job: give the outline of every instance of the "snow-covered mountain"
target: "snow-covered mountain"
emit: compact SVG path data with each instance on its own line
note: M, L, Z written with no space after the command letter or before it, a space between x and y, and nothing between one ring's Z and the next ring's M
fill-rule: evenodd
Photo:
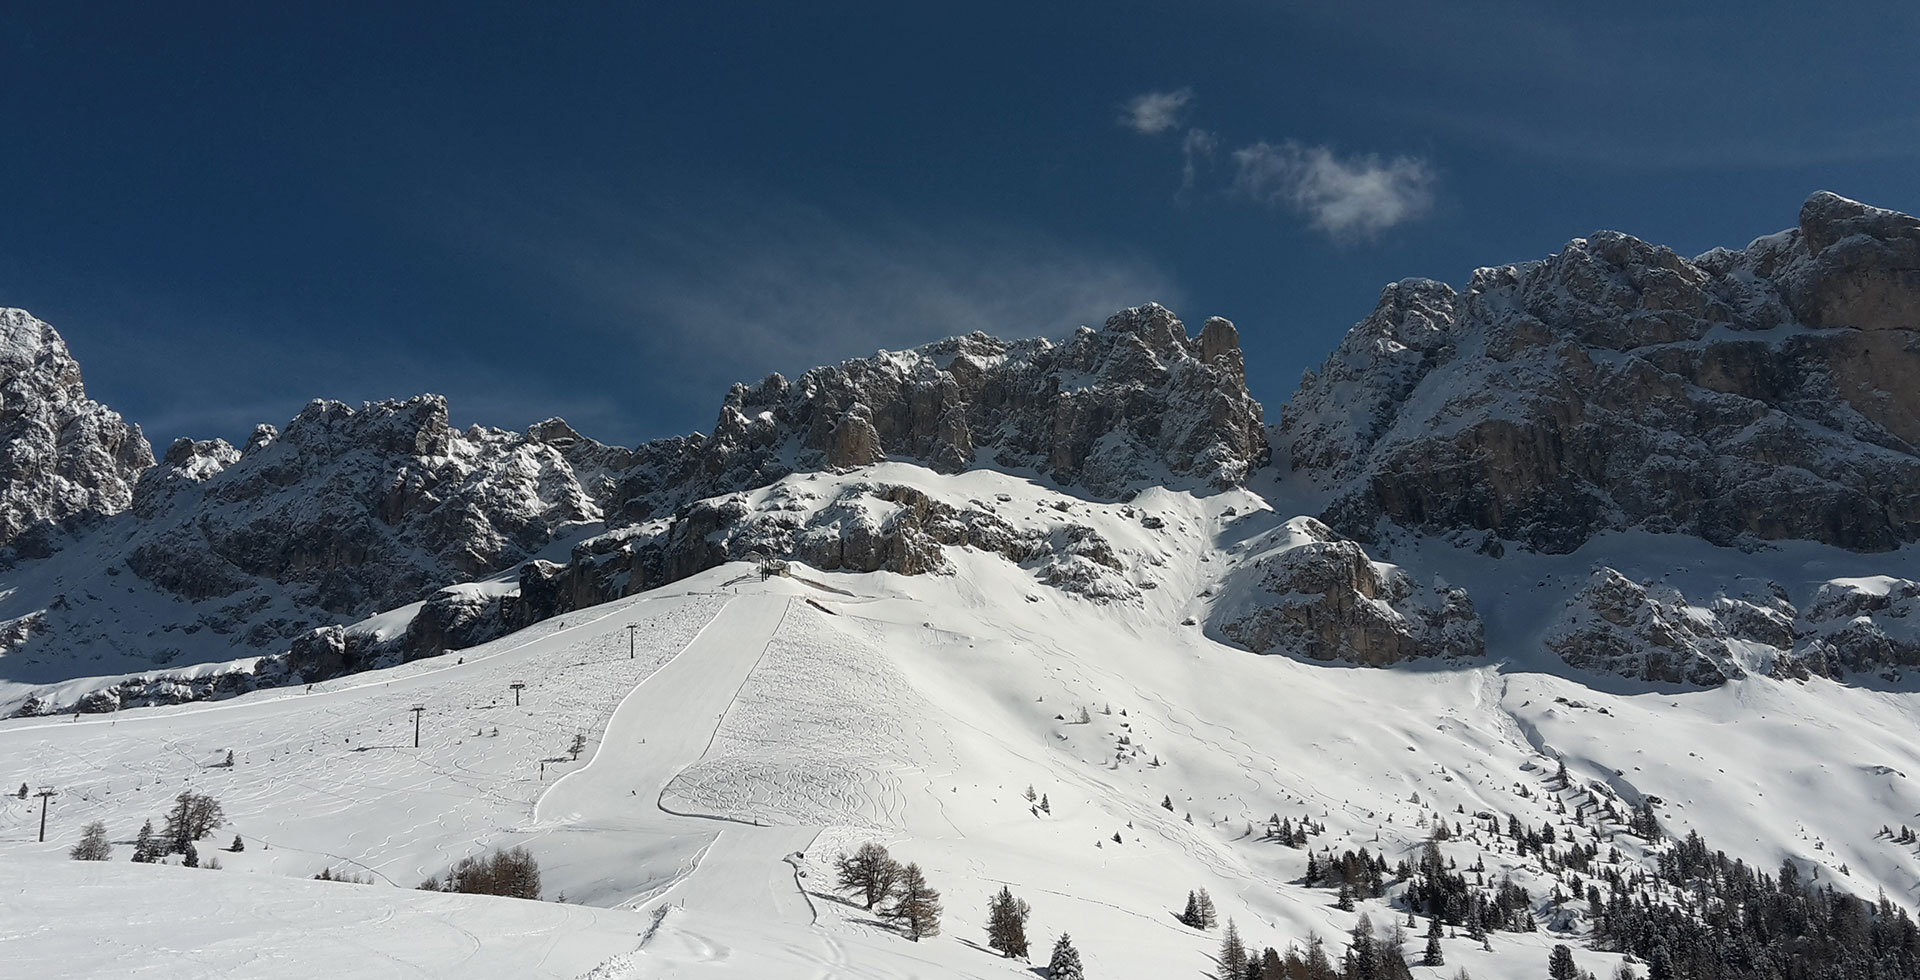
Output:
M1204 887L1257 949L1431 914L1448 964L1415 975L1536 976L1558 942L1598 973L1692 933L1659 915L1765 872L1889 906L1859 913L1888 930L1920 900L1920 854L1897 828L1920 819L1920 694L1920 275L1920 220L1820 193L1793 230L1688 260L1620 233L1597 233L1538 263L1476 271L1464 290L1422 280L1394 284L1269 428L1248 390L1235 327L1214 317L1196 331L1150 304L1056 342L970 335L733 388L710 434L607 447L552 419L521 433L452 426L444 399L310 405L280 431L263 425L244 447L181 439L155 463L137 429L90 401L52 328L6 311L10 540L0 572L1 753L27 782L59 786L62 827L100 818L120 840L187 786L219 796L248 849L221 857L323 937L303 960L276 914L231 923L237 942L325 970L398 960L430 973L620 977L752 970L764 976L1009 976L1016 971L962 940L911 945L832 890L832 857L872 839L919 863L948 895L949 933L967 937L1002 884L1031 902L1039 929L1071 932L1099 976L1160 976L1205 969L1219 936L1175 921L1186 891ZM30 799L0 799L0 885L45 883L27 920L86 924L96 912L59 896L86 888L133 903L176 888L233 907L232 885L158 866L119 876L39 863L60 853L29 839ZM511 947L486 901L401 890L483 849L519 844L539 855L547 890L602 911L529 914L550 957ZM332 897L292 880L322 870L373 875L390 898ZM33 960L54 976L123 973L132 959L105 950L96 961ZM415 704L431 734L415 752L402 731ZM454 924L444 943L407 938L434 920Z

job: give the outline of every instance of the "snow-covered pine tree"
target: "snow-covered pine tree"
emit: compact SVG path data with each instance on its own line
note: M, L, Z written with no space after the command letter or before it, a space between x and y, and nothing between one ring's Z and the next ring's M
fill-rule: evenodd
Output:
M1179 918L1180 923L1193 928L1202 928L1197 895L1195 891L1190 890L1185 907Z
M1422 965L1429 966L1443 966L1445 961L1441 941L1442 937L1440 920L1437 914L1430 919Z
M235 853L243 852L245 849L244 841L240 835L236 834L228 850Z
M1049 962L1047 973L1049 980L1085 980L1082 963L1078 951L1073 945L1068 934L1062 933L1054 946Z
M1216 909L1205 887L1197 890L1197 902L1199 917L1199 927L1205 930L1210 930L1218 925Z
M105 861L110 859L111 846L108 842L104 823L97 820L84 825L82 839L69 852L71 859L81 861Z

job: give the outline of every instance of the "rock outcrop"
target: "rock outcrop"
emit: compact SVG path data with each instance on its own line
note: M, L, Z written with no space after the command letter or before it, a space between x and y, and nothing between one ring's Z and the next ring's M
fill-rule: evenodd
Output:
M312 402L280 432L263 426L242 453L221 442L177 442L137 486L132 506L143 525L134 529L128 565L135 573L179 597L191 600L221 599L263 584L286 590L297 604L328 614L355 618L418 600L446 584L470 580L537 552L565 528L600 520L602 499L627 453L580 437L556 419L522 433L449 427L446 401L435 395L350 407L337 402Z
M810 489L811 482L791 478L763 491L698 501L673 516L592 538L576 546L567 563L533 561L521 567L519 595L507 599L503 613L514 628L564 613L648 590L732 561L799 562L823 571L890 572L903 575L951 573L946 548L970 548L1033 568L1039 582L1098 601L1134 598L1138 593L1114 548L1093 528L1064 519L1039 527L1017 528L979 500L960 505L935 499L914 487L881 483L841 483L825 494Z
M1344 661L1380 668L1420 657L1477 658L1485 653L1483 627L1465 590L1437 582L1423 588L1399 568L1371 560L1357 542L1340 538L1317 519L1296 517L1274 536L1267 551L1249 559L1233 573L1226 600L1217 607L1209 626L1221 636L1258 653L1286 653L1321 661Z
M1575 668L1656 683L1713 686L1746 675L1728 641L1735 638L1733 631L1709 611L1692 605L1678 590L1635 583L1612 568L1600 568L1574 598L1547 637L1546 646ZM1791 606L1785 612L1790 621Z
M1690 597L1668 584L1634 582L1612 568L1601 567L1571 601L1546 638L1546 646L1574 668L1663 684L1714 686L1755 673L1788 678L1822 675L1840 681L1859 674L1893 676L1897 672L1920 666L1920 582L1884 576L1833 580L1820 584L1802 608L1796 609L1785 589L1774 583L1739 579L1708 598Z
M1568 552L1603 530L1633 528L1698 535L1717 544L1746 546L1777 539L1808 539L1858 551L1884 551L1920 537L1920 453L1920 220L1822 193L1807 201L1797 229L1691 259L1620 233L1600 232L1541 262L1477 270L1463 291L1422 279L1394 284L1318 372L1310 373L1283 414L1281 436L1297 473L1337 492L1324 516L1332 526L1367 541L1382 520L1438 534L1476 528L1545 552Z
M1248 394L1236 330L1226 319L1209 318L1197 338L1167 309L1151 304L1117 313L1099 331L1084 326L1062 344L1043 340L1004 341L980 333L815 369L792 381L778 375L729 391L711 436L658 441L639 448L638 461L617 492L624 520L646 520L698 499L770 484L787 473L865 465L885 459L913 461L945 473L981 466L1031 470L1067 486L1110 497L1147 483L1188 480L1217 488L1237 486L1269 460L1262 407Z
M154 463L153 452L138 428L86 395L78 365L55 329L21 310L0 308L0 492L0 547L8 544L32 527L88 513L114 514L131 505L134 485L140 474Z

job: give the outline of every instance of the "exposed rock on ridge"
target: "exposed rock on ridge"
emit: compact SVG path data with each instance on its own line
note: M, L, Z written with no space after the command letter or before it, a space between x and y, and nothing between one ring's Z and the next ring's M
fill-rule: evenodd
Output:
M1324 515L1333 526L1365 540L1381 519L1436 533L1479 528L1549 553L1571 551L1599 531L1630 527L1698 535L1720 545L1741 545L1773 539L1807 539L1859 551L1888 550L1920 534L1920 220L1821 193L1805 203L1799 228L1691 260L1614 231L1579 239L1543 262L1477 270L1463 292L1424 279L1395 283L1320 369L1308 375L1284 413L1281 432L1296 471L1338 493Z
M1546 646L1573 667L1655 683L1714 686L1755 673L1802 678L1814 674L1842 680L1856 674L1885 674L1920 666L1920 582L1882 576L1863 579L1837 579L1821 585L1803 609L1796 609L1784 589L1774 583L1739 580L1709 597L1689 597L1667 584L1634 582L1612 568L1601 567L1574 598L1547 636Z
M727 395L712 434L653 442L638 448L636 464L618 488L622 518L641 521L704 497L767 485L790 472L866 465L886 459L911 460L949 474L977 466L1031 469L1064 484L1113 497L1138 484L1188 478L1219 488L1237 486L1269 459L1262 406L1248 394L1237 332L1229 321L1211 317L1196 338L1166 308L1150 304L1116 313L1100 331L1084 326L1062 344L1041 339L1005 341L980 333L810 370L792 382L776 373L752 386L736 385Z
M131 503L134 481L155 459L139 428L86 396L79 368L57 331L22 310L0 308L0 488L0 546L5 546L33 526L87 513L112 514L126 509Z
M1227 589L1228 600L1217 606L1210 626L1224 637L1259 653L1282 652L1322 661L1340 660L1379 668L1419 657L1474 658L1484 655L1484 630L1466 591L1439 582L1421 588L1400 568L1372 561L1356 542L1340 539L1326 525L1310 517L1300 517L1275 533L1268 549L1235 571Z

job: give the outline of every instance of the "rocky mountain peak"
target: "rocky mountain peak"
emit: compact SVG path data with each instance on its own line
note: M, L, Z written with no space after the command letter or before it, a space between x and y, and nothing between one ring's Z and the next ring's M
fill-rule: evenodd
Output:
M11 542L30 527L86 513L112 514L125 509L132 503L133 486L140 473L154 463L152 451L138 428L86 395L79 367L59 334L50 326L19 309L0 309L0 488L0 546Z
M1236 486L1269 458L1262 409L1247 391L1236 329L1226 319L1210 318L1195 338L1167 308L1151 303L1114 314L1099 331L1084 326L1061 344L1042 339L1006 341L979 333L813 369L792 381L776 373L753 385L734 385L708 438L657 442L636 450L648 462L622 498L633 501L677 490L684 500L763 485L797 470L861 466L887 459L911 460L945 473L981 466L1030 469L1064 484L1111 496L1145 482L1192 479L1217 487ZM628 515L642 520L658 509Z
M1481 532L1543 551L1568 552L1603 530L1633 528L1700 535L1716 544L1754 546L1773 539L1805 539L1856 550L1883 551L1920 537L1920 241L1920 221L1821 192L1802 207L1800 228L1691 259L1618 232L1595 233L1538 262L1478 270L1463 293L1424 280L1394 284L1319 370L1309 374L1283 414L1281 434L1297 474L1337 494L1323 516L1339 530L1366 540L1383 521L1436 533Z

